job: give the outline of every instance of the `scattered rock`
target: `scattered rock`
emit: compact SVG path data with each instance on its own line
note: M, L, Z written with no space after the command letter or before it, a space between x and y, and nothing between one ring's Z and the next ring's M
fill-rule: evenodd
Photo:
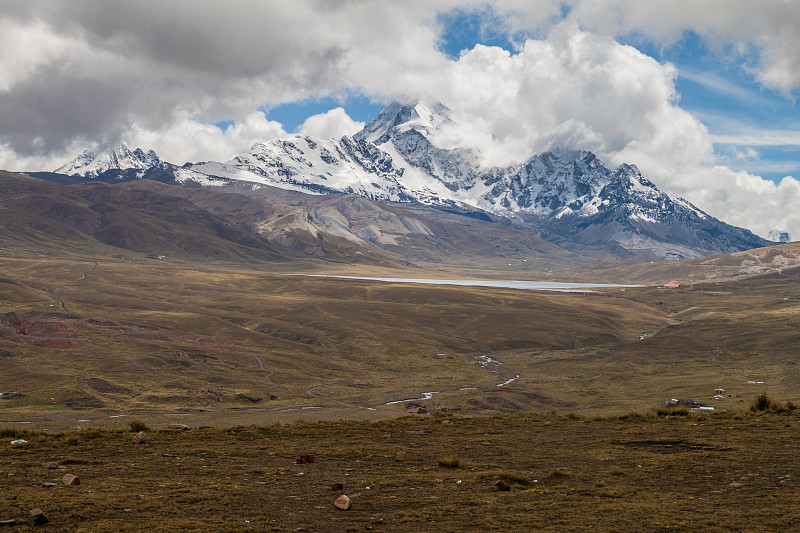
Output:
M41 509L36 508L31 510L30 509L28 522L30 526L34 526L43 525L49 522Z
M735 487L739 487L743 486L743 484L739 482L733 481L735 482L730 483L730 485L728 486Z
M300 456L296 459L295 464L315 463L315 459L313 454L305 454Z
M15 519L11 519L9 520L4 520L0 521L0 527L5 526L16 526L17 524L16 520Z
M43 482L43 486L46 487L53 487L57 486L57 483L53 482Z
M172 423L167 426L168 429L175 430L186 431L190 429L191 429L189 425L178 423Z
M65 474L62 479L64 484L69 486L72 485L79 485L80 483L80 478L77 476L73 474Z
M499 491L510 491L511 487L505 482L501 480L498 480L494 485L495 489Z
M339 482L335 483L333 483L331 487L331 490L334 491L339 492L337 491L342 491L344 487L343 483Z
M42 464L43 468L48 469L56 469L60 466L58 461L53 461L49 462L46 462Z
M346 495L342 495L334 502L334 506L339 509L346 510L350 509L351 505L351 499Z
M140 431L132 438L132 442L136 444L144 444L149 442L149 438L147 435L144 431Z
M405 461L406 456L406 452L404 451L398 451L395 458L395 461Z

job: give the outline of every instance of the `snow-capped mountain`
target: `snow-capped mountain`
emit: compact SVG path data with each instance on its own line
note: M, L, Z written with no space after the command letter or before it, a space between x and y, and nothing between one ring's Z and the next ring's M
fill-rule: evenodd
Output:
M89 178L94 178L109 170L126 170L131 169L146 170L161 163L160 159L152 149L145 153L140 147L131 152L125 144L122 144L112 151L99 154L87 150L71 161L55 170L56 173Z
M139 179L147 179L175 185L194 186L221 186L229 184L230 180L197 172L190 168L182 167L161 160L152 149L145 152L139 147L131 151L124 143L111 151L98 154L87 150L70 162L58 168L53 172L77 178L81 181L121 182Z
M313 193L346 192L374 199L481 210L513 221L518 226L542 233L557 242L568 244L617 246L635 253L649 253L658 257L681 258L742 250L770 243L748 231L730 226L708 215L684 199L671 197L661 191L631 164L608 170L592 152L557 149L532 157L524 163L503 168L482 169L477 153L469 149L437 147L432 140L440 129L454 121L444 105L419 102L414 105L391 104L353 137L323 141L300 136L256 144L246 153L226 163L204 163L191 166L194 171Z
M482 212L509 220L516 227L544 237L565 247L604 246L614 254L674 258L696 257L713 253L729 253L772 244L744 229L733 227L708 215L684 199L672 197L662 192L631 164L609 169L591 152L555 149L532 157L521 164L498 168L482 168L477 151L464 148L444 148L436 145L439 132L455 123L450 111L443 104L420 101L413 105L390 104L357 135L323 140L299 135L254 144L248 151L226 162L202 162L181 167L159 162L154 152L145 153L138 149L131 153L123 146L107 158L84 154L56 172L102 175L115 180L145 178L176 184L203 186L243 183L255 188L264 185L314 194L350 193L374 200L422 204L440 208ZM128 171L113 170L127 166Z
M254 182L292 190L320 194L339 192L351 193L372 199L400 202L412 201L413 197L408 195L404 186L399 181L403 175L402 169L394 166L391 157L373 144L346 136L338 140L329 139L323 140L296 135L286 139L276 139L263 143L255 143L249 151L225 163L209 162L190 165L191 170L211 175Z

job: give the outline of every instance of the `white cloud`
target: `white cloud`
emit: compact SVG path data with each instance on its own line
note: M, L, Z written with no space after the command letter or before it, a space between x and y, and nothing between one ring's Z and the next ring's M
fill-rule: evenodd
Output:
M754 53L758 57L754 63L748 62L745 68L766 86L780 91L787 96L800 87L800 30L800 10L793 0L774 0L763 2L748 0L710 0L706 1L686 0L539 0L535 2L524 0L487 0L502 17L511 32L541 31L560 20L555 15L563 5L568 8L567 18L586 30L615 37L632 36L653 41L662 45L670 45L680 40L686 30L695 32L713 49L734 61L743 59Z
M726 167L718 166L711 168L698 168L687 174L681 182L672 184L672 193L685 197L713 216L731 224L747 228L766 238L771 230L788 231L794 240L800 238L800 215L797 210L800 200L800 181L788 176L782 179L778 184L743 171L736 172Z
M264 113L258 111L250 114L224 131L215 125L196 121L187 115L171 124L168 128L148 129L134 127L125 135L124 140L128 145L147 148L157 147L158 156L164 160L180 164L187 162L197 162L209 160L209 154L214 154L214 160L226 161L241 153L254 143L288 135L281 124L267 119Z
M733 146L732 152L734 156L737 160L747 161L748 160L757 160L760 158L760 154L756 150L751 147L745 147L740 150Z
M724 135L712 135L711 138L714 143L721 144L725 144L763 146L800 146L800 132L796 132L783 130L772 130L741 126L741 133L736 133Z
M571 18L578 21L584 28L617 36L628 35L636 32L662 43L677 41L685 30L691 30L703 37L711 46L728 47L727 53L748 53L752 48L759 56L759 62L751 66L758 79L766 86L780 90L786 95L800 87L800 34L800 10L794 1L780 1L754 2L750 0L723 0L698 2L691 0L652 0L645 2L638 0L569 0L572 7Z
M64 49L70 45L68 38L55 35L41 22L35 22L22 25L5 18L0 18L0 91L6 91L18 82L27 78L43 63L61 54Z
M352 135L361 130L364 126L363 122L354 121L346 112L343 108L337 107L327 112L311 116L303 123L299 129L300 134L324 139L331 138L338 139L345 135Z
M444 146L468 145L480 150L485 164L489 166L520 162L533 154L555 147L590 150L615 164L635 159L650 171L665 174L664 170L713 162L712 147L705 128L699 121L676 105L673 66L660 64L631 47L621 45L611 38L594 35L567 23L557 26L546 39L526 41L517 55L495 47L477 46L444 71L432 85L440 90L433 94L458 115L458 126L445 129L435 141Z

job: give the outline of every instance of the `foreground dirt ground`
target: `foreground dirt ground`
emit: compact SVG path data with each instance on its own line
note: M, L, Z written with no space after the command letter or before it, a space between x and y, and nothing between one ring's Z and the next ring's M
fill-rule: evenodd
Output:
M153 424L147 444L133 444L127 424L117 430L84 428L68 433L24 432L20 426L6 425L0 432L1 520L26 521L30 509L40 508L50 521L36 531L439 531L784 531L800 529L800 458L797 452L798 414L698 415L661 417L637 415L591 419L572 416L520 414L480 418L444 416L411 417L375 422L300 422L284 425L172 430ZM334 501L345 493L353 502L349 511L335 508ZM65 474L78 475L81 484L68 486L62 481ZM314 463L295 464L300 455L314 454ZM60 468L44 468L44 463L58 461ZM510 490L498 490L496 482L503 481ZM25 524L12 528L23 531L31 527Z

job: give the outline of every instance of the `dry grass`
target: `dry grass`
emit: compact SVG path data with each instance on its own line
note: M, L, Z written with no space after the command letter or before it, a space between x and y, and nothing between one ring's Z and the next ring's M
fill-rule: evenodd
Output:
M791 530L799 523L798 455L785 451L796 439L797 415L691 416L677 418L639 417L590 419L579 417L519 415L477 418L407 418L369 423L325 422L178 431L152 429L150 444L133 445L121 420L117 429L92 429L91 425L69 434L28 432L28 444L11 446L4 438L0 467L4 480L4 499L0 519L23 519L30 508L41 507L57 531L297 531L299 527L307 531L580 531L668 531ZM348 512L335 509L332 503L341 492L349 495L354 505ZM60 480L66 472L80 475L80 486L64 486ZM441 458L458 457L458 469L439 467ZM315 463L295 464L297 456L314 453ZM59 461L65 470L44 470L43 462ZM501 493L494 486L499 479L511 485L511 491ZM395 461L397 448L408 450L405 461ZM44 481L58 482L55 488L42 487ZM340 492L330 490L336 482L345 486ZM66 437L73 436L79 443L70 445Z

